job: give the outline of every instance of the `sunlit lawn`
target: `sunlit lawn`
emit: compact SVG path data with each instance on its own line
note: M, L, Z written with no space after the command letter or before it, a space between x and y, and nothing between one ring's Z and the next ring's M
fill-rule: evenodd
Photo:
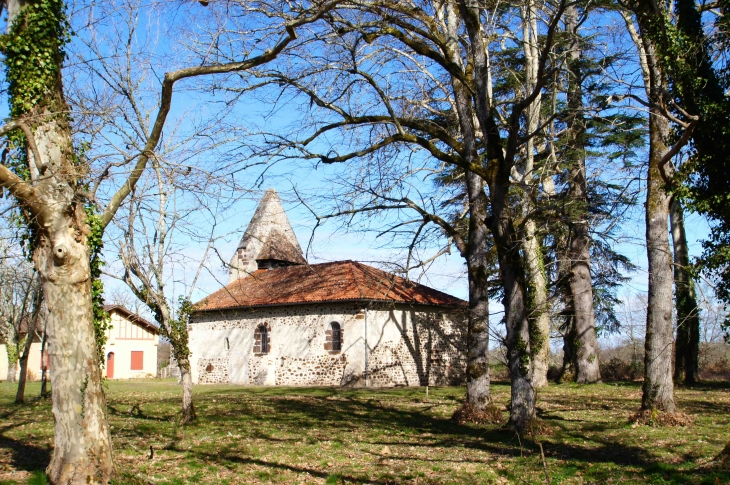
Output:
M119 484L157 483L164 484L202 483L221 484L277 483L414 483L546 483L542 459L534 440L519 438L498 425L457 425L449 419L463 397L463 388L431 388L427 399L425 389L355 390L324 388L280 388L213 386L195 387L198 423L182 428L175 423L181 388L169 381L108 382L107 396ZM640 384L616 383L586 387L554 384L539 393L539 415L552 430L538 438L543 443L550 483L696 483L719 484L730 483L730 474L707 465L730 438L730 387L719 385L677 390L680 409L698 418L693 428L631 427L626 418L638 408ZM28 385L29 404L21 407L13 404L15 385L0 382L0 484L27 483L35 471L42 470L49 461L52 442L52 418L49 400L37 400L38 383ZM493 384L495 402L504 406L508 403L509 385Z

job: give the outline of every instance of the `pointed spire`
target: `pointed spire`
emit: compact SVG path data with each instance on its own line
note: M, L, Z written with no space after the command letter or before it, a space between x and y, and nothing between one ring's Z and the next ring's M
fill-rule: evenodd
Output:
M229 283L249 275L258 269L260 265L264 267L274 265L293 265L306 264L302 251L276 191L270 187L262 198L246 230L230 263L229 274Z

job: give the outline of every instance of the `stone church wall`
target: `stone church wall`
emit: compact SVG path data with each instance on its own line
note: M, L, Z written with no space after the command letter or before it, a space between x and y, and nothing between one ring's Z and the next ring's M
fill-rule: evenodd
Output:
M339 386L346 385L365 386L365 321L361 303L343 303L282 306L198 313L192 316L189 328L193 378L196 383L229 383L246 385ZM455 384L463 381L465 360L465 317L460 314L450 314L438 308L403 305L382 305L367 311L368 379L369 386L406 386ZM341 328L342 342L341 351L332 351L331 322L337 322ZM266 327L268 353L261 352L261 327Z

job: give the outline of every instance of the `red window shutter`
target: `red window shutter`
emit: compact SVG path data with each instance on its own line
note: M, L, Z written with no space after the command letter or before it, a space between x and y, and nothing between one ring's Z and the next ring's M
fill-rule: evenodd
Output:
M136 370L140 371L143 370L143 351L131 351L131 370Z

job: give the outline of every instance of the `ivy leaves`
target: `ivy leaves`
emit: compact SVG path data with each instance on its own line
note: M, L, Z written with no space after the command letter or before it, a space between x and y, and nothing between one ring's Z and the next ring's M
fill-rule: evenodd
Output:
M64 56L63 47L69 40L70 28L65 15L65 8L63 0L38 0L29 3L14 21L10 33L0 36L0 50L5 56L6 76L9 83L9 91L12 117L17 117L30 112L38 105L44 102L54 102L46 97L49 88L59 81L61 62Z

